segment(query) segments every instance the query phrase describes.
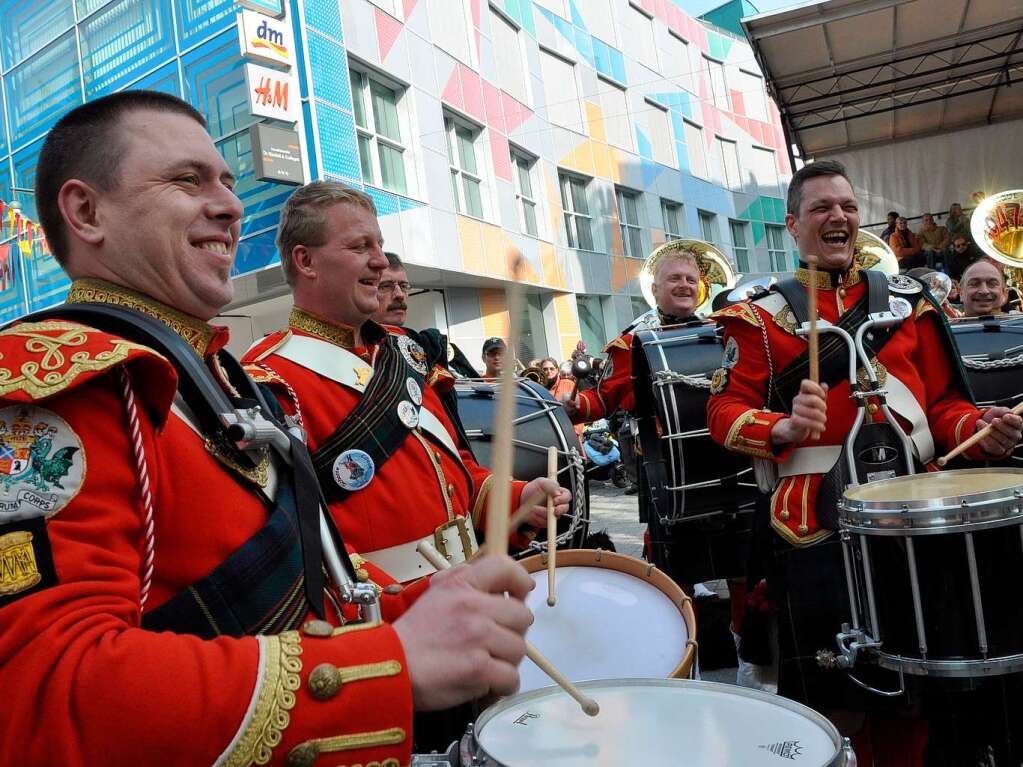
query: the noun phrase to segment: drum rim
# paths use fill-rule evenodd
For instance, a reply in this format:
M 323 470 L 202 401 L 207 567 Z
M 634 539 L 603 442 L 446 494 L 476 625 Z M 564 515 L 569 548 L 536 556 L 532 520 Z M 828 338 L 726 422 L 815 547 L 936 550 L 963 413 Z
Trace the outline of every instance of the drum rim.
M 793 700 L 775 694 L 725 683 L 673 678 L 666 679 L 650 678 L 612 678 L 579 682 L 576 686 L 583 690 L 609 686 L 620 687 L 682 687 L 720 693 L 731 696 L 749 698 L 786 709 L 819 726 L 833 743 L 834 753 L 826 767 L 831 767 L 843 764 L 843 738 L 832 722 L 819 712 Z M 511 706 L 546 696 L 559 690 L 556 686 L 548 686 L 506 697 L 483 711 L 471 726 L 471 738 L 476 754 L 489 757 L 479 739 L 480 732 L 488 722 Z
M 893 529 L 922 529 L 928 532 L 940 532 L 944 530 L 962 530 L 974 525 L 996 526 L 1000 523 L 1009 524 L 1023 516 L 1023 469 L 1011 467 L 993 467 L 951 470 L 960 475 L 996 472 L 1016 476 L 1020 482 L 1012 487 L 969 494 L 944 496 L 920 500 L 869 500 L 850 498 L 846 489 L 838 503 L 840 520 L 845 528 L 870 534 L 878 528 Z M 896 477 L 878 482 L 904 481 L 906 477 Z M 993 507 L 1008 505 L 1003 511 Z M 928 474 L 910 475 L 925 478 Z
M 692 600 L 673 579 L 653 564 L 637 558 L 601 549 L 559 549 L 556 553 L 557 567 L 587 567 L 611 570 L 638 578 L 656 588 L 669 598 L 680 614 L 687 629 L 687 639 L 681 660 L 668 677 L 679 679 L 689 677 L 695 658 L 695 648 L 698 643 L 695 615 L 692 605 Z M 519 560 L 521 565 L 531 574 L 546 570 L 549 553 L 545 551 Z
M 886 653 L 882 650 L 878 654 L 877 662 L 880 666 L 895 671 L 902 671 L 909 674 L 927 676 L 938 678 L 975 678 L 990 677 L 1023 671 L 1023 654 L 996 656 L 989 658 L 967 658 L 952 660 L 925 659 L 915 656 Z

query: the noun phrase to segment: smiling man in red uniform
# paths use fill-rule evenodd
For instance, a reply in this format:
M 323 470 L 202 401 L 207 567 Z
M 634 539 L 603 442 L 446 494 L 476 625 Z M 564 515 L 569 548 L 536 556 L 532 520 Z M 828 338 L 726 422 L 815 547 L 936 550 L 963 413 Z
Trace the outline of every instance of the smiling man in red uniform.
M 844 345 L 835 365 L 839 374 L 827 385 L 805 380 L 805 363 L 792 365 L 808 347 L 804 337 L 797 336 L 794 313 L 781 292 L 771 292 L 753 300 L 727 307 L 714 315 L 724 327 L 725 353 L 708 405 L 708 427 L 713 438 L 727 448 L 776 464 L 778 477 L 770 506 L 771 524 L 776 533 L 773 596 L 784 612 L 779 621 L 781 652 L 779 692 L 822 710 L 849 709 L 853 687 L 840 672 L 821 672 L 813 658 L 819 649 L 834 649 L 834 636 L 849 616 L 839 540 L 834 529 L 835 498 L 819 499 L 823 479 L 840 458 L 838 450 L 853 424 L 855 405 L 842 371 L 849 371 Z M 1020 438 L 1021 419 L 1000 407 L 981 412 L 970 401 L 952 360 L 952 347 L 940 313 L 910 277 L 889 278 L 891 294 L 909 300 L 912 311 L 873 357 L 875 370 L 888 394 L 888 403 L 912 439 L 918 462 L 926 465 L 988 424 L 994 424 L 995 432 L 966 454 L 975 459 L 1004 455 Z M 859 228 L 858 202 L 842 165 L 823 160 L 806 166 L 794 175 L 789 189 L 786 222 L 803 258 L 817 258 L 817 297 L 820 318 L 836 324 L 867 298 L 866 256 L 854 248 Z M 900 748 L 916 745 L 910 727 L 897 722 L 888 745 L 873 754 L 877 764 L 916 764 L 920 754 L 902 753 L 911 762 L 898 761 Z M 867 421 L 883 420 L 876 402 L 867 403 Z M 805 287 L 811 272 L 801 265 L 794 278 Z M 875 724 L 875 745 L 882 736 L 880 719 Z M 827 378 L 823 357 L 821 381 Z
M 204 118 L 185 102 L 159 92 L 120 92 L 80 106 L 56 123 L 40 151 L 35 199 L 52 250 L 73 281 L 66 307 L 0 331 L 0 686 L 6 693 L 0 728 L 3 764 L 73 767 L 155 764 L 300 765 L 354 763 L 399 767 L 410 762 L 412 709 L 439 709 L 492 691 L 513 692 L 530 614 L 520 600 L 531 586 L 522 569 L 493 557 L 443 573 L 394 625 L 342 622 L 332 603 L 339 590 L 323 582 L 318 536 L 305 540 L 308 499 L 317 522 L 319 498 L 274 450 L 244 447 L 198 414 L 199 398 L 177 389 L 178 372 L 210 383 L 221 399 L 251 416 L 250 405 L 229 399 L 256 390 L 225 353 L 226 329 L 208 323 L 233 297 L 230 277 L 243 212 L 231 174 L 206 131 Z M 165 355 L 135 341 L 70 319 L 119 311 L 129 336 L 149 322 L 188 365 L 173 367 Z M 309 461 L 300 443 L 284 440 L 296 466 Z M 452 645 L 451 634 L 463 636 L 466 645 Z
M 455 563 L 470 557 L 477 543 L 474 529 L 482 529 L 493 480 L 488 469 L 477 464 L 459 442 L 459 436 L 434 387 L 451 384 L 451 376 L 427 355 L 411 330 L 382 327 L 369 319 L 379 308 L 379 281 L 388 264 L 373 202 L 367 195 L 332 182 L 315 182 L 295 192 L 283 209 L 277 243 L 295 301 L 288 328 L 264 338 L 245 355 L 246 361 L 267 371 L 284 408 L 294 410 L 307 434 L 313 460 L 333 516 L 348 544 L 399 582 L 408 582 L 435 571 L 416 549 L 421 539 L 432 542 Z M 541 487 L 555 493 L 558 514 L 566 510 L 570 494 L 547 479 L 513 483 L 512 506 Z M 527 522 L 536 527 L 546 525 L 546 506 L 538 505 Z M 512 543 L 529 543 L 525 527 Z

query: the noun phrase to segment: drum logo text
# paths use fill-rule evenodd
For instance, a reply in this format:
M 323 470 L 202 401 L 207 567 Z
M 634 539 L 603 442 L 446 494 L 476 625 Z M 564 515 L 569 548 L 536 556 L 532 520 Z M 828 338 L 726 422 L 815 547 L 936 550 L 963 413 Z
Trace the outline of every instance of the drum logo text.
M 540 717 L 538 713 L 526 712 L 514 721 L 515 724 L 523 725 L 527 725 L 529 719 L 535 719 Z
M 795 760 L 797 756 L 802 756 L 801 747 L 798 740 L 792 741 L 785 741 L 767 745 L 761 745 L 759 748 L 768 750 L 777 756 L 791 760 Z

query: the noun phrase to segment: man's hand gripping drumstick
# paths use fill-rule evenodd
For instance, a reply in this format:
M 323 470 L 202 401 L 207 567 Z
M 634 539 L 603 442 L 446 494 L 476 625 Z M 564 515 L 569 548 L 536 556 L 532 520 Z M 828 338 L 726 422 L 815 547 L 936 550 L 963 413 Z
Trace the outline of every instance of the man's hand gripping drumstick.
M 1007 455 L 1019 443 L 1020 439 L 1023 410 L 1023 401 L 1010 410 L 1003 407 L 992 407 L 985 411 L 982 417 L 977 423 L 979 429 L 974 435 L 937 460 L 938 467 L 943 467 L 951 460 L 979 443 L 986 454 L 995 457 Z
M 584 694 L 569 680 L 544 656 L 534 647 L 526 641 L 526 656 L 570 696 L 579 703 L 584 713 L 590 716 L 596 716 L 599 712 L 599 706 L 595 701 Z M 417 551 L 435 567 L 439 570 L 449 570 L 452 566 L 429 541 L 423 540 L 417 545 Z M 493 555 L 488 559 L 495 559 Z

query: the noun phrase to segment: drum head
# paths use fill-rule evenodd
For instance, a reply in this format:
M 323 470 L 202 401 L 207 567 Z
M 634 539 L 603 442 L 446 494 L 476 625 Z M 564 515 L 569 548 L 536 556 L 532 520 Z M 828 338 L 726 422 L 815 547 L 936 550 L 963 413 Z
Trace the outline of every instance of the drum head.
M 670 677 L 688 673 L 694 652 L 686 640 L 695 639 L 695 625 L 690 604 L 681 589 L 659 570 L 638 559 L 596 550 L 558 550 L 555 587 L 556 606 L 548 606 L 546 556 L 534 556 L 522 561 L 537 585 L 525 601 L 536 617 L 526 638 L 572 681 L 627 677 Z M 519 668 L 522 692 L 548 686 L 552 681 L 526 657 Z
M 1013 489 L 1023 487 L 1023 470 L 999 468 L 954 470 L 907 476 L 871 482 L 846 490 L 845 495 L 848 500 L 862 502 L 866 508 L 875 504 L 895 504 L 937 501 L 945 505 L 946 500 L 967 499 L 993 493 L 1000 497 L 1011 497 Z
M 839 764 L 840 738 L 834 727 L 816 712 L 781 697 L 722 684 L 676 680 L 607 680 L 581 685 L 588 695 L 598 702 L 601 712 L 595 717 L 586 716 L 575 701 L 556 687 L 510 697 L 485 712 L 476 723 L 475 736 L 482 753 L 504 767 L 573 767 L 577 765 L 643 765 L 647 767 L 771 767 L 791 763 L 815 767 Z

